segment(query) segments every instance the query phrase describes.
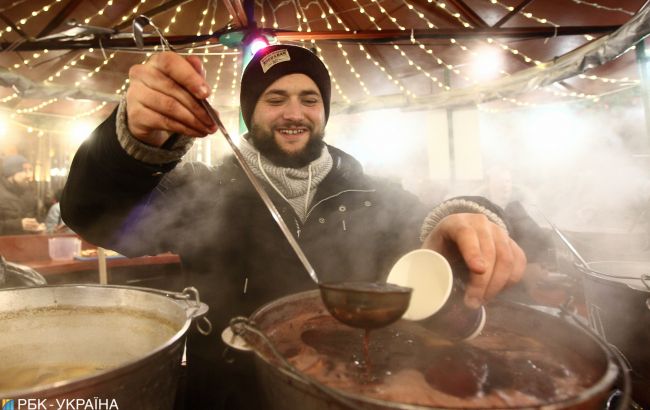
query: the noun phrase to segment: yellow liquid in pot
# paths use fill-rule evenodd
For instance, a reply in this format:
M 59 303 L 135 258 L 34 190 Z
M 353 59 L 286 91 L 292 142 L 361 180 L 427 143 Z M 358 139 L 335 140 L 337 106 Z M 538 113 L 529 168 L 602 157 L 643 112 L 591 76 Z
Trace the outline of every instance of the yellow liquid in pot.
M 23 390 L 67 380 L 77 379 L 89 376 L 104 369 L 102 367 L 90 364 L 61 364 L 59 365 L 46 365 L 5 368 L 0 373 L 0 391 L 10 391 Z

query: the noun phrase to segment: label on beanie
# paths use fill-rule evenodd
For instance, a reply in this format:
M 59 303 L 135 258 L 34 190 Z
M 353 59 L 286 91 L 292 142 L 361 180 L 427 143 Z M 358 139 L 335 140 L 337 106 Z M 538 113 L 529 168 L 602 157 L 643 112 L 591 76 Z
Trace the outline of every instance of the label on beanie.
M 291 58 L 287 49 L 281 49 L 270 53 L 262 58 L 261 57 L 260 63 L 264 73 L 265 73 L 276 64 L 287 61 L 290 61 Z

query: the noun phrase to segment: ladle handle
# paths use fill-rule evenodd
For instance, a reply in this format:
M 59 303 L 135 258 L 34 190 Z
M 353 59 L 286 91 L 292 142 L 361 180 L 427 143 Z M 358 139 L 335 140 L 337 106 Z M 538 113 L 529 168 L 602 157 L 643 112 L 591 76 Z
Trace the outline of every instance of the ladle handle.
M 554 232 L 577 260 L 586 268 L 590 267 L 587 262 L 568 239 L 564 234 L 539 208 L 537 208 L 539 213 L 546 221 L 550 226 Z
M 277 209 L 269 196 L 257 178 L 253 173 L 250 167 L 246 162 L 239 148 L 235 145 L 226 129 L 215 110 L 212 107 L 206 99 L 198 100 L 224 136 L 233 151 L 236 158 L 246 175 L 272 215 L 285 237 L 300 260 L 307 272 L 314 282 L 318 284 L 319 282 L 314 269 L 311 265 L 306 256 L 294 237 Z
M 585 259 L 581 255 L 573 245 L 563 233 L 559 228 L 549 221 L 550 226 L 556 234 L 565 245 L 584 267 L 588 267 L 589 266 Z

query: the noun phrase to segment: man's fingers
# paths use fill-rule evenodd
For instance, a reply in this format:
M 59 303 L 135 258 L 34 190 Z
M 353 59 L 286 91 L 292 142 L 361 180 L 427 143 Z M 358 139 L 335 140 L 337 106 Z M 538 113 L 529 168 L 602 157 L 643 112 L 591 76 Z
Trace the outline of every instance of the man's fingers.
M 481 248 L 481 241 L 476 231 L 472 228 L 468 226 L 462 226 L 451 233 L 451 238 L 456 244 L 459 252 L 465 264 L 466 264 L 470 271 L 478 273 L 483 273 L 488 267 Z
M 146 135 L 155 130 L 162 130 L 169 131 L 173 133 L 178 133 L 192 137 L 204 137 L 206 134 L 172 118 L 164 115 L 141 104 L 134 104 L 129 109 L 129 116 L 133 117 L 138 116 L 139 120 L 136 124 L 129 124 L 130 129 L 134 136 L 142 135 Z
M 130 89 L 142 86 L 146 87 L 168 96 L 176 100 L 182 105 L 207 127 L 211 127 L 213 131 L 214 123 L 208 115 L 204 108 L 199 104 L 196 98 L 172 79 L 160 71 L 154 68 L 141 65 L 136 65 L 131 68 L 130 73 L 131 85 Z M 142 98 L 138 90 L 129 90 L 131 93 L 136 95 L 138 100 Z M 153 101 L 146 105 L 150 106 L 157 101 Z
M 492 274 L 483 296 L 484 300 L 488 300 L 495 296 L 501 290 L 505 287 L 514 270 L 514 256 L 510 244 L 510 240 L 504 233 L 497 236 L 494 243 L 496 255 Z
M 490 247 L 490 243 L 489 234 L 482 230 L 477 230 L 468 225 L 466 226 L 461 226 L 451 234 L 451 239 L 455 241 L 464 263 L 467 267 L 469 271 L 469 278 L 467 279 L 465 295 L 465 304 L 470 307 L 477 308 L 483 303 L 485 291 L 489 283 L 494 262 L 492 256 L 494 252 Z
M 497 225 L 488 220 L 485 215 L 477 214 L 454 214 L 444 218 L 426 240 L 424 246 L 443 251 L 445 256 L 454 258 L 452 264 L 459 256 L 467 266 L 470 274 L 466 284 L 465 299 L 466 305 L 477 308 L 488 300 L 493 297 L 507 285 L 518 281 L 523 274 L 526 263 L 525 255 L 519 246 L 509 237 L 507 232 Z
M 515 260 L 514 266 L 514 270 L 509 279 L 509 285 L 519 282 L 522 279 L 527 266 L 527 259 L 524 251 L 518 245 L 514 240 L 510 239 L 511 246 Z
M 151 65 L 192 93 L 195 98 L 202 99 L 207 98 L 210 93 L 210 89 L 203 77 L 195 68 L 193 64 L 183 57 L 173 52 L 156 54 L 150 61 Z
M 187 127 L 196 130 L 202 135 L 206 135 L 210 133 L 211 129 L 203 124 L 196 116 L 177 100 L 167 95 L 145 87 L 142 87 L 133 91 L 139 93 L 140 104 L 164 116 L 181 123 Z
M 479 308 L 485 301 L 484 297 L 485 291 L 490 281 L 491 273 L 492 272 L 479 274 L 470 273 L 465 292 L 464 301 L 466 305 L 472 308 Z
M 196 56 L 187 56 L 186 59 L 194 68 L 198 74 L 199 73 L 205 80 L 206 74 L 206 73 L 204 69 L 200 58 Z

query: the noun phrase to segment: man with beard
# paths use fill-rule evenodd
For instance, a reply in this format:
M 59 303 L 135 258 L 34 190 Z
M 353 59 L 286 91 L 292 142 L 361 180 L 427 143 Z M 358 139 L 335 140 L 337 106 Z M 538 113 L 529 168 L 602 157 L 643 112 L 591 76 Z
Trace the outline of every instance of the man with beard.
M 0 235 L 14 235 L 40 232 L 44 230 L 44 225 L 39 223 L 35 218 L 36 212 L 36 201 L 30 189 L 33 181 L 33 171 L 32 166 L 25 157 L 18 155 L 12 155 L 1 159 L 2 165 L 3 177 L 0 183 Z
M 131 256 L 171 251 L 180 255 L 191 285 L 196 286 L 210 309 L 209 318 L 217 331 L 209 337 L 190 333 L 187 352 L 188 368 L 186 409 L 231 409 L 262 408 L 251 365 L 252 355 L 225 354 L 219 335 L 233 316 L 249 315 L 253 310 L 283 295 L 316 288 L 233 156 L 212 169 L 198 163 L 179 163 L 193 139 L 216 132 L 216 127 L 196 100 L 209 96 L 199 58 L 162 53 L 130 69 L 130 87 L 122 104 L 80 148 L 74 159 L 61 203 L 63 218 L 72 229 L 91 242 Z M 450 261 L 464 261 L 472 272 L 464 303 L 475 308 L 521 277 L 526 257 L 507 232 L 506 226 L 490 203 L 480 198 L 453 199 L 435 207 L 422 205 L 417 198 L 397 185 L 365 175 L 355 158 L 323 142 L 325 125 L 329 116 L 331 87 L 328 70 L 316 55 L 301 47 L 280 45 L 267 47 L 255 55 L 243 73 L 240 100 L 243 119 L 250 131 L 239 144 L 246 161 L 261 181 L 322 281 L 383 280 L 398 257 L 415 248 L 426 247 L 444 254 Z

